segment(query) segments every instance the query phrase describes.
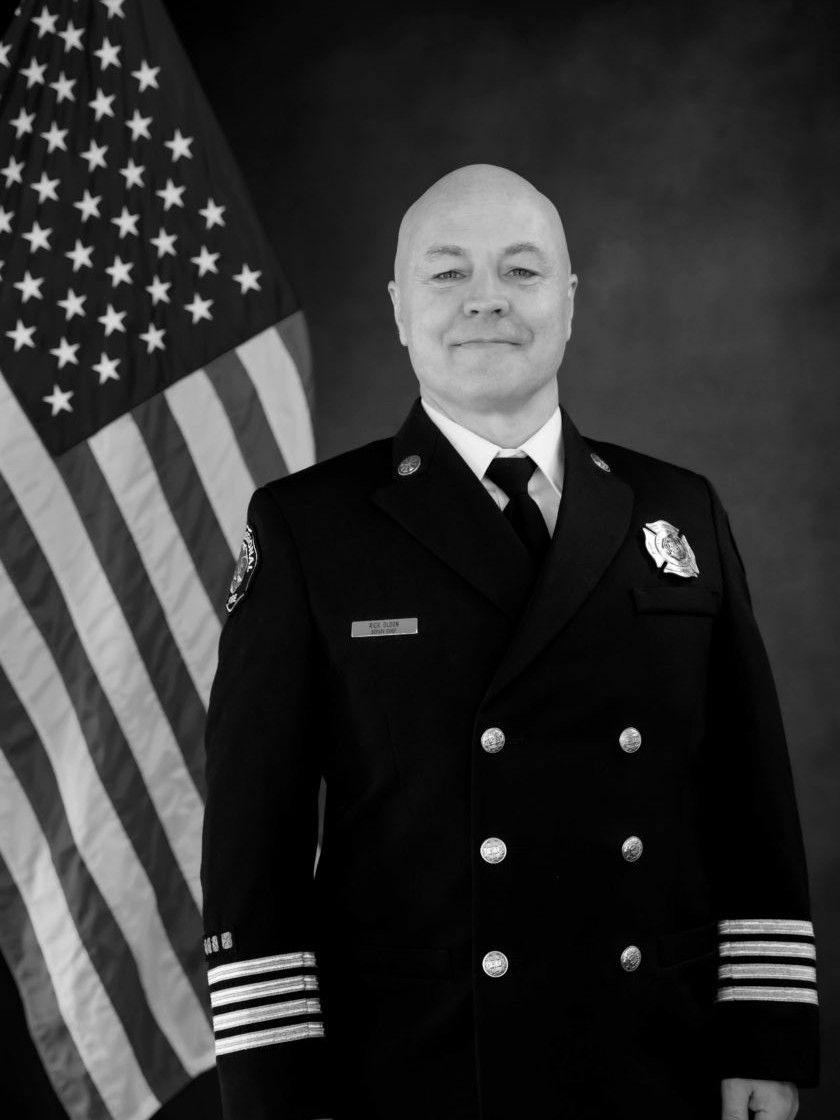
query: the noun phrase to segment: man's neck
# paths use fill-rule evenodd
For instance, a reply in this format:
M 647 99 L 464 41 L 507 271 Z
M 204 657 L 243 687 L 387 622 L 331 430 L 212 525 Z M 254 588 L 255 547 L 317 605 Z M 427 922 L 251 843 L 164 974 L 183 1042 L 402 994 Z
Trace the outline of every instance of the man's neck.
M 443 401 L 423 389 L 421 396 L 426 403 L 460 425 L 502 448 L 515 448 L 520 446 L 546 423 L 558 406 L 557 388 L 555 383 L 544 393 L 518 405 L 515 411 L 490 411 L 476 412 L 462 408 L 450 402 Z

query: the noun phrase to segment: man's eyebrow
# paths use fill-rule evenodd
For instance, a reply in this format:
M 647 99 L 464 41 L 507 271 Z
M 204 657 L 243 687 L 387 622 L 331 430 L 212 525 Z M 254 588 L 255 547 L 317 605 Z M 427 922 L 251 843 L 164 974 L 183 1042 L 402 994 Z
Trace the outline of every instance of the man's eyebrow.
M 521 253 L 533 253 L 541 258 L 545 259 L 546 255 L 542 249 L 534 243 L 530 242 L 517 242 L 507 247 L 504 251 L 504 255 L 513 255 Z
M 459 246 L 453 245 L 437 245 L 432 247 L 425 252 L 424 257 L 428 259 L 433 259 L 443 256 L 455 256 L 462 257 L 466 256 L 465 250 Z

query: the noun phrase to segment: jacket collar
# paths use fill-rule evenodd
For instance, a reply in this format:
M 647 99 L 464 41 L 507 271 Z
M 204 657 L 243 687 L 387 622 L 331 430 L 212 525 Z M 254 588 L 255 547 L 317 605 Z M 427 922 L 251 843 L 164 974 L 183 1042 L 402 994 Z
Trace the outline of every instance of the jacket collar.
M 418 399 L 393 441 L 393 480 L 373 494 L 373 501 L 416 539 L 518 623 L 489 690 L 494 694 L 512 680 L 570 621 L 601 578 L 626 535 L 633 503 L 633 490 L 616 475 L 597 466 L 587 445 L 563 409 L 565 476 L 558 520 L 544 564 L 532 586 L 530 560 L 523 545 L 475 474 L 427 416 Z

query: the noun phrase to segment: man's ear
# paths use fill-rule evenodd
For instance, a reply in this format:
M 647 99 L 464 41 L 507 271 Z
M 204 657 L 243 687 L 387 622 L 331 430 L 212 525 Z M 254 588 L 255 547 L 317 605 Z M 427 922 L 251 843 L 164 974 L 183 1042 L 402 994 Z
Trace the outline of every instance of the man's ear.
M 388 290 L 393 306 L 394 317 L 398 332 L 400 341 L 403 346 L 407 346 L 406 336 L 402 320 L 400 295 L 397 283 L 393 280 L 388 283 Z
M 567 306 L 568 310 L 567 327 L 567 333 L 566 338 L 568 342 L 572 333 L 572 322 L 574 314 L 574 299 L 578 284 L 578 278 L 576 274 L 571 274 L 567 294 Z

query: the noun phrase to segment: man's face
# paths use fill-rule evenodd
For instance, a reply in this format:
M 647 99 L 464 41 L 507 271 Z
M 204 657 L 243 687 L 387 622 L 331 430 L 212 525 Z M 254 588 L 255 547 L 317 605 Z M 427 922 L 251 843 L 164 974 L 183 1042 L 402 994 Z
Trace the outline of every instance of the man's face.
M 401 341 L 407 348 L 424 396 L 447 411 L 510 412 L 555 378 L 570 334 L 576 278 L 571 275 L 561 224 L 547 202 L 535 192 L 491 189 L 454 192 L 423 207 L 400 241 L 396 281 L 389 286 Z

